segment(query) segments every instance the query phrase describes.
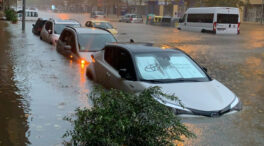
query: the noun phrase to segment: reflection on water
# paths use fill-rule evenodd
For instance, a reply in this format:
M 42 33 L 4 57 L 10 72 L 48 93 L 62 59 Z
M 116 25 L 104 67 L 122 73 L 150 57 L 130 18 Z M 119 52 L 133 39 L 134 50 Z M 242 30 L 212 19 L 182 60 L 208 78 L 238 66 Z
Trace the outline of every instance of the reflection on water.
M 263 78 L 264 72 L 264 71 L 261 66 L 263 66 L 263 59 L 264 61 L 263 57 L 261 60 L 261 58 L 253 57 L 250 57 L 246 58 L 245 62 L 245 66 L 248 68 L 242 72 L 245 77 L 249 78 L 254 77 L 255 79 L 259 79 Z
M 24 105 L 24 99 L 21 95 L 15 94 L 18 90 L 15 85 L 15 82 L 11 79 L 13 79 L 13 62 L 10 58 L 8 53 L 10 52 L 11 48 L 8 43 L 12 40 L 10 40 L 10 34 L 6 30 L 6 24 L 0 21 L 0 59 L 0 113 L 0 145 L 7 145 L 5 146 L 14 145 L 18 145 L 22 146 L 28 144 L 29 142 L 26 136 L 26 132 L 28 129 L 27 121 L 28 115 L 25 110 L 29 109 L 25 103 Z
M 248 39 L 247 44 L 246 44 L 248 47 L 248 49 L 254 49 L 264 47 L 264 30 L 260 31 L 252 31 L 248 33 L 248 37 L 252 39 Z M 264 28 L 264 27 L 262 28 L 263 30 Z
M 65 20 L 70 18 L 68 14 L 62 13 L 60 13 L 56 16 L 59 18 L 63 20 Z
M 184 136 L 181 136 L 181 138 L 185 141 L 183 142 L 175 141 L 174 144 L 178 146 L 182 146 L 187 145 L 185 146 L 191 145 L 195 145 L 195 143 L 199 143 L 202 139 L 203 132 L 207 129 L 198 128 L 196 125 L 189 123 L 185 123 L 184 125 L 193 133 L 194 133 L 196 137 L 199 137 L 198 142 L 197 139 L 195 137 L 191 138 L 189 138 L 189 139 Z M 192 140 L 196 140 L 195 142 Z

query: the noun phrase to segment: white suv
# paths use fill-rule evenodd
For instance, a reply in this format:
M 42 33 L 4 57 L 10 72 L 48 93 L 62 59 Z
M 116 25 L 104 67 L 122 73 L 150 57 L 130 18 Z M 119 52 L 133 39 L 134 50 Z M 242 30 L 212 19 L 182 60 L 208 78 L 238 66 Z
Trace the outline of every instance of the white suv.
M 43 27 L 40 34 L 40 39 L 45 41 L 51 44 L 55 45 L 60 36 L 61 33 L 66 26 L 76 27 L 80 27 L 81 26 L 80 23 L 74 20 L 57 20 L 51 19 L 47 21 Z

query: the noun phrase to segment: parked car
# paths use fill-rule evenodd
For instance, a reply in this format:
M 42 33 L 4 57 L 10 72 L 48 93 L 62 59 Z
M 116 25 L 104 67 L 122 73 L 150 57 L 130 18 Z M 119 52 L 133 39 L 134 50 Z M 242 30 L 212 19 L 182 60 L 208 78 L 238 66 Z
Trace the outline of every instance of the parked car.
M 82 64 L 92 62 L 92 60 L 91 55 L 96 53 L 104 48 L 105 44 L 113 42 L 117 42 L 116 38 L 110 33 L 107 31 L 99 29 L 93 28 L 80 28 L 82 27 L 77 28 L 71 27 L 66 27 L 63 31 L 58 41 L 57 46 L 56 48 L 58 52 L 67 57 L 73 60 L 80 61 Z
M 111 44 L 105 46 L 104 50 L 93 56 L 94 60 L 87 68 L 87 76 L 91 79 L 107 88 L 114 88 L 130 92 L 137 93 L 147 88 L 159 85 L 164 93 L 173 94 L 179 98 L 184 107 L 180 106 L 179 103 L 165 98 L 161 101 L 156 98 L 160 103 L 165 105 L 174 109 L 175 114 L 192 115 L 215 117 L 229 113 L 233 113 L 242 109 L 241 103 L 239 99 L 235 94 L 222 84 L 216 80 L 211 78 L 206 72 L 207 69 L 203 68 L 196 63 L 192 58 L 182 51 L 178 49 L 167 49 L 165 50 L 161 48 L 139 44 L 126 44 L 117 43 Z
M 51 44 L 55 45 L 57 40 L 58 40 L 61 33 L 66 26 L 79 27 L 81 27 L 80 23 L 74 20 L 57 20 L 51 19 L 47 21 L 42 29 L 42 30 L 40 34 L 40 39 L 45 41 Z
M 91 21 L 87 21 L 85 24 L 86 27 L 93 27 L 98 28 L 105 29 L 112 33 L 113 35 L 117 35 L 118 33 L 117 29 L 113 27 L 113 26 L 110 22 L 101 20 L 89 20 Z
M 32 32 L 36 35 L 40 35 L 40 33 L 43 27 L 47 20 L 48 19 L 39 18 L 38 19 L 35 24 L 32 24 L 33 28 L 32 26 Z
M 143 19 L 141 15 L 133 14 L 127 14 L 123 16 L 122 16 L 120 20 L 119 21 L 119 22 L 134 23 L 143 23 Z
M 190 8 L 185 12 L 184 16 L 180 19 L 178 28 L 179 30 L 183 30 L 201 32 L 211 32 L 217 34 L 240 34 L 240 12 L 239 8 L 229 7 L 199 7 L 197 8 Z
M 100 19 L 104 19 L 105 17 L 105 15 L 103 11 L 93 11 L 91 14 L 91 18 Z

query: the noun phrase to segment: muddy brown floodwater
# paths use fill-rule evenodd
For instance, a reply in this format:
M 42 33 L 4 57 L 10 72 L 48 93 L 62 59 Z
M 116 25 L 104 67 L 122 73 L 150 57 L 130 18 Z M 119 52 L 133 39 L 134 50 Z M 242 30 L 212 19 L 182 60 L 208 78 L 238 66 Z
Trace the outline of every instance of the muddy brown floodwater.
M 31 30 L 33 22 L 27 22 L 25 34 L 21 30 L 21 22 L 7 26 L 5 22 L 0 22 L 0 116 L 0 145 L 25 145 L 29 143 L 33 145 L 41 146 L 52 145 L 61 145 L 64 140 L 69 140 L 62 137 L 66 130 L 72 128 L 70 124 L 62 119 L 64 116 L 72 114 L 77 107 L 90 107 L 90 103 L 86 96 L 94 85 L 94 83 L 85 77 L 85 67 L 69 60 L 57 53 L 55 47 L 40 40 L 39 37 L 32 34 Z M 242 111 L 234 114 L 215 118 L 199 117 L 201 118 L 186 118 L 182 121 L 197 135 L 197 139 L 188 139 L 183 145 L 264 145 L 264 51 L 264 26 L 252 24 L 241 24 L 241 35 L 217 35 L 180 31 L 174 28 L 159 27 L 142 24 L 130 24 L 113 22 L 114 26 L 119 30 L 118 40 L 124 42 L 132 38 L 137 42 L 151 42 L 164 48 L 172 47 L 176 47 L 185 51 L 200 64 L 208 68 L 208 72 L 210 76 L 224 84 L 239 96 L 244 106 Z M 88 14 L 77 14 L 55 13 L 40 12 L 39 16 L 43 17 L 64 18 L 76 19 L 82 23 L 90 19 Z

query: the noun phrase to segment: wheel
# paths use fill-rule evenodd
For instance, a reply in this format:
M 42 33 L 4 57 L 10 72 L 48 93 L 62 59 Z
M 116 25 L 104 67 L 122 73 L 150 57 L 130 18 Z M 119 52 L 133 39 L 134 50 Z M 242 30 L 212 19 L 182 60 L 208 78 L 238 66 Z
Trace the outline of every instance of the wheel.
M 202 28 L 201 32 L 204 33 L 207 31 L 203 29 Z
M 40 40 L 42 40 L 42 37 L 40 37 Z

